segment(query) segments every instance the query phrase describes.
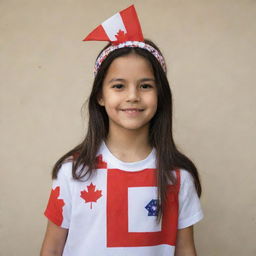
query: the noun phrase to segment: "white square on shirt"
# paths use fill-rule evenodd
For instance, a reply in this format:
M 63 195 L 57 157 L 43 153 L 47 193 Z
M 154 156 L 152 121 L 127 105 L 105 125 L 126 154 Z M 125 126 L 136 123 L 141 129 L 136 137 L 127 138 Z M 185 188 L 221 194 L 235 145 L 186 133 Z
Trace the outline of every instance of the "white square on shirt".
M 157 187 L 129 187 L 128 190 L 128 232 L 156 232 L 161 231 L 161 222 L 158 224 L 156 220 L 158 216 L 149 216 L 148 217 L 149 211 L 145 208 L 147 205 L 152 199 L 155 200 L 157 199 Z

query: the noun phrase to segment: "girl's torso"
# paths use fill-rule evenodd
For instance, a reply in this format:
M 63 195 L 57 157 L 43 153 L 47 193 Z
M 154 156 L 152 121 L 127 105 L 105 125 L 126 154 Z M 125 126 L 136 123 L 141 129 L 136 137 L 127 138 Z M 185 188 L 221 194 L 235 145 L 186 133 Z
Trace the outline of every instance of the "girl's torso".
M 154 148 L 145 160 L 131 163 L 122 162 L 111 153 L 103 142 L 98 153 L 97 162 L 97 169 L 92 176 L 82 181 L 72 180 L 72 162 L 63 164 L 58 175 L 58 179 L 54 181 L 52 193 L 45 215 L 56 224 L 69 230 L 63 254 L 64 256 L 81 255 L 97 256 L 102 255 L 111 256 L 174 255 L 177 231 L 190 217 L 190 223 L 194 223 L 203 218 L 198 198 L 194 194 L 191 206 L 193 210 L 192 213 L 185 212 L 188 216 L 182 216 L 180 205 L 183 199 L 179 192 L 181 179 L 187 180 L 190 174 L 183 170 L 176 170 L 177 184 L 168 186 L 168 193 L 167 204 L 161 221 L 157 223 L 158 203 L 156 177 L 156 153 Z

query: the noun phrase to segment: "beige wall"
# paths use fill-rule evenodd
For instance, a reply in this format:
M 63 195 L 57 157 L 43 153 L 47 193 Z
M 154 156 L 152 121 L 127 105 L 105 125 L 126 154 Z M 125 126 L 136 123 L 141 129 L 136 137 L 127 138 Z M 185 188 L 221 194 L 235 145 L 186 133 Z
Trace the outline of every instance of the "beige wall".
M 1 159 L 0 202 L 0 255 L 7 256 L 25 255 L 30 256 L 37 255 L 42 242 L 46 221 L 42 214 L 46 205 L 51 184 L 50 171 L 55 160 L 79 141 L 84 132 L 85 126 L 80 114 L 80 108 L 90 90 L 93 77 L 92 72 L 94 59 L 105 43 L 82 42 L 83 37 L 100 23 L 113 14 L 135 2 L 145 37 L 149 37 L 157 43 L 165 55 L 169 70 L 169 77 L 174 96 L 174 133 L 178 146 L 198 165 L 203 185 L 202 203 L 206 218 L 195 227 L 195 233 L 198 255 L 217 256 L 251 256 L 256 255 L 256 176 L 255 167 L 256 89 L 255 85 L 256 35 L 256 0 L 201 0 L 137 1 L 103 0 L 99 1 L 73 0 L 1 0 L 0 5 L 0 125 L 1 129 L 0 152 Z

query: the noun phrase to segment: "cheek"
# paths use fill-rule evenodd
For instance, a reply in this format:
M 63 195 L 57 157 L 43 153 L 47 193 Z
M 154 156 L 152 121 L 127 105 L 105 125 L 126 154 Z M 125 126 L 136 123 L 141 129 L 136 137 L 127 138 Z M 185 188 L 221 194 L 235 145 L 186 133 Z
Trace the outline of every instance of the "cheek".
M 114 108 L 119 106 L 121 100 L 121 96 L 120 94 L 106 93 L 105 92 L 104 98 L 105 106 L 108 106 L 110 108 Z
M 118 103 L 112 98 L 113 99 L 109 98 L 105 101 L 105 109 L 108 114 L 114 113 L 115 112 L 118 110 Z

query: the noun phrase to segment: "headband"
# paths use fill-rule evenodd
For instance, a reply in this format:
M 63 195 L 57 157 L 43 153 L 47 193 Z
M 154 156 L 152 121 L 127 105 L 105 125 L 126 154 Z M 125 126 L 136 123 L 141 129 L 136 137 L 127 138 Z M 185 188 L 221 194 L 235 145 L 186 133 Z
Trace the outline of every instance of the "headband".
M 147 50 L 148 51 L 155 56 L 156 59 L 158 60 L 162 67 L 165 72 L 166 72 L 166 67 L 165 62 L 163 57 L 155 48 L 150 45 L 143 42 L 135 41 L 126 41 L 126 42 L 118 44 L 119 45 L 112 45 L 107 48 L 104 50 L 102 52 L 96 60 L 94 68 L 94 75 L 96 76 L 97 73 L 102 63 L 107 57 L 109 54 L 117 49 L 124 48 L 124 47 L 135 48 L 135 47 Z
M 151 53 L 158 61 L 161 65 L 164 71 L 166 72 L 166 66 L 164 58 L 159 51 L 152 46 L 145 43 L 140 24 L 134 5 L 131 6 L 117 13 L 105 21 L 100 25 L 93 30 L 83 41 L 110 41 L 112 45 L 103 50 L 95 62 L 94 73 L 96 75 L 102 63 L 107 57 L 110 53 L 118 49 L 126 47 L 133 48 L 139 48 L 144 49 Z

